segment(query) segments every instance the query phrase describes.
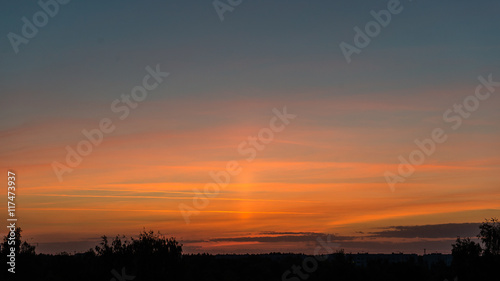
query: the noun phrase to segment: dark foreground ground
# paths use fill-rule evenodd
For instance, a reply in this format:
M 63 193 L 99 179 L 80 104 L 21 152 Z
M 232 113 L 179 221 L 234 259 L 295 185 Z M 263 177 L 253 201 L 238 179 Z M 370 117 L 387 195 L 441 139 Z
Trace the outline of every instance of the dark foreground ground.
M 425 280 L 448 281 L 457 280 L 463 281 L 470 280 L 500 280 L 499 266 L 500 262 L 499 257 L 481 257 L 475 260 L 453 261 L 451 255 L 428 255 L 424 256 L 396 254 L 392 255 L 371 255 L 363 254 L 353 255 L 340 253 L 317 257 L 293 254 L 227 255 L 183 255 L 179 256 L 159 255 L 134 256 L 115 254 L 98 256 L 91 252 L 77 255 L 28 255 L 17 257 L 16 262 L 15 275 L 8 272 L 5 257 L 1 257 L 3 267 L 2 280 L 55 280 L 104 280 L 108 281 L 143 280 L 212 280 L 216 281 L 235 280 L 270 280 L 277 281 L 288 280 L 292 281 L 309 280 L 378 280 L 382 281 Z

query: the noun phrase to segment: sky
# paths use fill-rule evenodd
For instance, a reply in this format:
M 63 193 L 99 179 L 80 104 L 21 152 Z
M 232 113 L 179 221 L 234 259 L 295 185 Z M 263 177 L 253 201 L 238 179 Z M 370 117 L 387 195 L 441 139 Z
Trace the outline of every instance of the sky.
M 157 231 L 181 241 L 185 253 L 218 253 L 313 252 L 319 241 L 326 241 L 331 249 L 343 249 L 347 252 L 403 253 L 449 253 L 455 237 L 476 236 L 479 224 L 487 218 L 500 217 L 500 112 L 500 41 L 498 21 L 499 1 L 380 1 L 262 1 L 152 1 L 40 1 L 3 1 L 0 5 L 0 165 L 3 175 L 12 170 L 16 175 L 16 214 L 25 238 L 43 253 L 84 251 L 96 245 L 102 235 L 136 235 L 144 229 Z M 0 200 L 0 208 L 7 210 L 7 198 Z

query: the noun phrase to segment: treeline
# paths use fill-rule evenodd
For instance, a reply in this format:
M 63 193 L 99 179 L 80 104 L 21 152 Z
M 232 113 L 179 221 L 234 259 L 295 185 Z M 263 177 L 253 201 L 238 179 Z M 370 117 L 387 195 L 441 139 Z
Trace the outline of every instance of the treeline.
M 474 242 L 470 237 L 463 238 L 457 237 L 455 244 L 452 245 L 452 250 L 453 260 L 452 267 L 457 276 L 460 276 L 460 280 L 500 280 L 500 274 L 499 270 L 500 262 L 500 222 L 495 217 L 482 223 L 479 227 L 480 233 L 476 236 L 480 239 L 481 243 Z
M 497 269 L 500 264 L 500 223 L 496 218 L 483 222 L 479 227 L 479 244 L 468 237 L 464 238 L 458 237 L 452 248 L 453 261 L 451 267 L 441 262 L 428 266 L 421 257 L 398 263 L 391 263 L 385 260 L 371 260 L 364 266 L 357 266 L 351 255 L 347 255 L 340 251 L 329 255 L 324 259 L 318 259 L 316 265 L 309 265 L 308 269 L 303 268 L 307 255 L 277 253 L 254 255 L 214 255 L 204 254 L 190 255 L 182 254 L 182 246 L 174 239 L 152 231 L 142 231 L 137 238 L 127 238 L 123 236 L 117 236 L 110 240 L 103 235 L 98 246 L 83 253 L 71 254 L 64 253 L 55 255 L 35 254 L 35 247 L 22 240 L 21 229 L 16 229 L 16 274 L 8 273 L 7 255 L 11 249 L 6 236 L 1 246 L 2 280 L 76 280 L 134 281 L 149 280 L 212 280 L 216 281 L 253 280 L 297 281 L 306 280 L 381 280 L 385 281 L 398 280 L 418 281 L 427 280 L 433 281 L 456 280 L 462 281 L 473 280 L 500 280 L 500 276 Z

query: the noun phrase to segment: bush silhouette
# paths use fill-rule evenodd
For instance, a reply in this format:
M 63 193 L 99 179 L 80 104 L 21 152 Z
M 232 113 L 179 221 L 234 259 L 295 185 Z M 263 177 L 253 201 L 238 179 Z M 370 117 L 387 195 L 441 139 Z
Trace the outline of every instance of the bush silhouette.
M 116 236 L 110 245 L 107 237 L 103 235 L 99 245 L 95 247 L 95 255 L 111 268 L 120 271 L 122 267 L 125 267 L 131 275 L 141 276 L 139 278 L 152 278 L 154 277 L 171 278 L 179 274 L 179 265 L 182 255 L 182 246 L 173 238 L 167 238 L 159 232 L 155 234 L 152 230 L 148 231 L 143 230 L 137 238 L 133 238 L 128 239 L 124 236 Z

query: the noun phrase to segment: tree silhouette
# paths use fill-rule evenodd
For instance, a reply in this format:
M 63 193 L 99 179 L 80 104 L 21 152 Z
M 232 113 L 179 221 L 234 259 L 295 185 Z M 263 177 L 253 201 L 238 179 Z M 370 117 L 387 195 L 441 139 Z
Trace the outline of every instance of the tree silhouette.
M 27 241 L 22 241 L 21 238 L 22 228 L 18 227 L 14 230 L 15 236 L 13 240 L 12 239 L 9 245 L 9 231 L 3 238 L 3 242 L 0 247 L 2 255 L 7 254 L 11 247 L 15 247 L 15 252 L 20 255 L 35 255 L 35 246 L 30 245 Z M 14 243 L 11 242 L 14 241 Z
M 109 267 L 115 269 L 120 269 L 124 267 L 133 275 L 139 276 L 145 280 L 149 278 L 166 278 L 170 280 L 179 275 L 179 266 L 182 255 L 182 245 L 177 242 L 174 237 L 168 238 L 159 232 L 155 234 L 152 230 L 148 231 L 144 231 L 139 234 L 138 238 L 133 238 L 128 239 L 124 236 L 117 235 L 110 244 L 107 236 L 101 236 L 102 240 L 99 245 L 95 247 L 95 254 L 105 264 Z
M 457 237 L 455 244 L 452 245 L 452 251 L 453 259 L 452 266 L 457 274 L 463 278 L 469 279 L 475 274 L 475 270 L 478 264 L 482 250 L 480 245 L 474 242 L 469 238 L 463 238 Z
M 476 258 L 480 256 L 482 251 L 481 246 L 477 243 L 473 242 L 470 238 L 463 238 L 457 237 L 455 244 L 452 245 L 452 254 L 454 258 L 462 259 L 463 258 Z
M 125 236 L 116 235 L 110 246 L 108 239 L 105 235 L 101 237 L 102 240 L 99 245 L 95 247 L 96 254 L 99 256 L 116 255 L 137 255 L 142 256 L 159 255 L 176 259 L 181 257 L 182 253 L 182 245 L 177 242 L 174 237 L 168 238 L 166 237 L 159 232 L 155 234 L 152 230 L 148 231 L 142 231 L 137 239 L 132 237 L 129 241 Z
M 480 234 L 476 237 L 480 238 L 485 247 L 484 251 L 485 255 L 500 255 L 500 224 L 499 220 L 495 218 L 491 218 L 490 220 L 485 220 L 480 226 Z

